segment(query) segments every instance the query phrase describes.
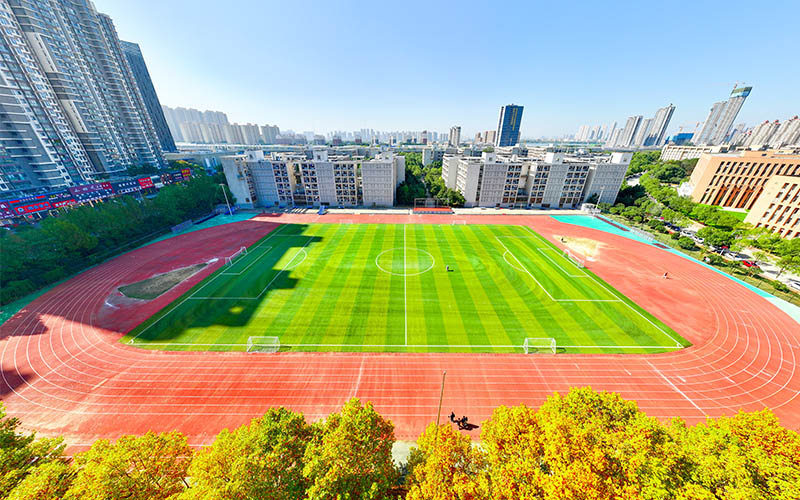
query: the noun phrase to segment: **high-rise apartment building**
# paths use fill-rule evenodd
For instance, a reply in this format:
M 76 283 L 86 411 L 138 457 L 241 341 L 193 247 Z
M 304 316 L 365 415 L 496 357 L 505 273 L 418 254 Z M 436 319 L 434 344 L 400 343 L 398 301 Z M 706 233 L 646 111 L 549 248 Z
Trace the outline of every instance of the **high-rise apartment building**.
M 649 135 L 651 127 L 653 123 L 653 118 L 648 118 L 642 120 L 630 145 L 630 146 L 638 148 L 644 145 L 647 136 Z
M 226 128 L 230 125 L 225 113 L 217 111 L 200 111 L 196 109 L 177 107 L 161 106 L 166 121 L 175 141 L 179 142 L 202 143 L 217 143 L 228 142 L 225 137 L 233 135 L 230 131 L 226 133 Z
M 461 127 L 459 126 L 454 126 L 450 128 L 448 144 L 453 147 L 458 147 L 460 143 Z
M 703 125 L 693 136 L 692 141 L 695 145 L 715 145 L 724 143 L 727 139 L 732 126 L 744 102 L 751 92 L 752 87 L 735 87 L 727 101 L 721 101 L 713 104 Z
M 1 76 L 2 82 L 0 109 L 4 134 L 0 135 L 3 152 L 0 168 L 0 190 L 18 194 L 74 185 L 93 180 L 96 175 L 113 176 L 123 172 L 128 166 L 145 164 L 160 167 L 165 165 L 156 133 L 110 17 L 97 13 L 90 0 L 5 0 L 0 3 Z
M 669 106 L 658 109 L 652 121 L 652 123 L 644 140 L 643 145 L 646 146 L 662 146 L 665 141 L 667 128 L 674 112 L 675 108 L 671 103 Z
M 626 124 L 624 128 L 619 136 L 615 146 L 626 148 L 634 145 L 633 141 L 641 124 L 642 119 L 642 115 L 635 115 L 637 116 L 632 116 L 627 119 Z
M 501 107 L 497 131 L 494 142 L 496 146 L 513 146 L 519 143 L 521 122 L 523 113 L 523 106 L 511 104 Z
M 766 121 L 754 127 L 749 137 L 744 144 L 747 147 L 759 148 L 769 144 L 774 134 L 778 131 L 780 124 L 778 120 L 771 121 Z
M 711 139 L 711 144 L 721 144 L 725 142 L 727 138 L 732 126 L 746 99 L 750 93 L 753 87 L 738 87 L 733 89 L 723 111 L 720 116 Z
M 783 122 L 770 140 L 769 145 L 770 147 L 775 148 L 792 145 L 800 145 L 800 118 L 797 116 Z
M 160 103 L 139 45 L 135 43 L 120 40 L 122 50 L 127 60 L 149 116 L 159 141 L 162 152 L 177 152 L 173 137 L 168 126 Z

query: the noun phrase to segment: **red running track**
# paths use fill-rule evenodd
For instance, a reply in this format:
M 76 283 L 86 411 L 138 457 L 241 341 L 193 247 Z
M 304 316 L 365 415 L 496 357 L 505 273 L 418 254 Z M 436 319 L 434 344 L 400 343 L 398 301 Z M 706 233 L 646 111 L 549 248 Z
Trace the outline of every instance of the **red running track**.
M 559 222 L 547 216 L 325 215 L 322 222 L 350 221 L 364 223 L 448 223 L 454 219 L 475 223 L 527 225 L 560 246 L 560 235 L 600 240 L 603 249 L 590 269 L 692 342 L 694 346 L 677 352 L 648 355 L 576 355 L 534 356 L 490 354 L 291 353 L 273 355 L 149 351 L 118 343 L 120 336 L 183 293 L 223 263 L 222 258 L 160 298 L 144 305 L 106 304 L 106 299 L 122 284 L 138 281 L 160 272 L 229 255 L 244 244 L 250 245 L 282 223 L 317 222 L 319 215 L 287 214 L 268 216 L 185 234 L 131 252 L 87 271 L 41 296 L 1 327 L 0 358 L 2 373 L 0 392 L 10 414 L 19 417 L 28 429 L 64 436 L 75 451 L 100 438 L 113 438 L 123 434 L 177 429 L 187 434 L 192 445 L 208 444 L 221 429 L 240 426 L 272 406 L 283 404 L 315 420 L 333 412 L 354 395 L 373 402 L 379 411 L 394 422 L 398 439 L 414 440 L 436 415 L 442 369 L 448 372 L 442 413 L 468 414 L 473 422 L 485 420 L 498 405 L 539 405 L 551 392 L 587 385 L 635 399 L 646 413 L 659 418 L 682 417 L 691 423 L 743 409 L 750 411 L 770 407 L 788 428 L 800 429 L 800 375 L 797 368 L 800 351 L 800 329 L 795 321 L 765 299 L 725 277 L 677 255 L 612 234 Z M 667 270 L 671 279 L 660 279 Z

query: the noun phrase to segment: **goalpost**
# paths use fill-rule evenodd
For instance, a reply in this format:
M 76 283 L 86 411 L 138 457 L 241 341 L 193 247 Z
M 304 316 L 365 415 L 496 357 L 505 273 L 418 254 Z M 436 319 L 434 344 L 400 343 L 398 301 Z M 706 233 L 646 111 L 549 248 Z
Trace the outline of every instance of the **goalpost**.
M 655 239 L 654 235 L 648 232 L 641 229 L 635 227 L 631 227 L 630 232 L 638 236 L 643 239 L 649 243 L 653 243 Z
M 584 268 L 585 264 L 584 260 L 580 258 L 576 255 L 572 253 L 569 249 L 564 249 L 563 255 L 579 268 Z
M 450 223 L 453 225 L 466 225 L 466 221 L 464 220 L 454 220 Z
M 249 336 L 247 344 L 247 352 L 250 353 L 254 352 L 275 353 L 280 350 L 280 342 L 278 337 L 272 336 Z
M 239 250 L 230 256 L 226 257 L 225 261 L 228 266 L 232 265 L 234 260 L 241 255 L 245 255 L 247 252 L 247 248 L 243 246 L 239 249 Z
M 548 352 L 554 354 L 557 352 L 557 346 L 555 338 L 524 338 L 523 349 L 525 354 L 540 353 Z

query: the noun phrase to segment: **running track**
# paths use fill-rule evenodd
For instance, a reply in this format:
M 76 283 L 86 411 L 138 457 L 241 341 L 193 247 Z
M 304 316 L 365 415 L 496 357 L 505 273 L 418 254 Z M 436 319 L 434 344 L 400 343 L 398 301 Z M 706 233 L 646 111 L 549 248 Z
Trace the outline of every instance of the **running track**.
M 560 246 L 559 235 L 594 238 L 606 245 L 590 269 L 691 341 L 695 345 L 677 352 L 651 355 L 564 355 L 313 353 L 266 355 L 148 351 L 117 343 L 118 338 L 223 264 L 222 258 L 160 298 L 143 306 L 106 306 L 105 301 L 120 284 L 135 282 L 160 272 L 230 254 L 244 244 L 250 245 L 282 223 L 316 222 L 320 216 L 305 214 L 266 216 L 186 234 L 138 249 L 87 271 L 40 297 L 2 326 L 0 334 L 0 394 L 10 415 L 20 417 L 26 428 L 47 435 L 64 435 L 73 450 L 80 450 L 98 438 L 114 438 L 122 434 L 180 429 L 193 445 L 208 444 L 221 429 L 240 426 L 272 406 L 283 405 L 302 412 L 313 421 L 333 412 L 354 395 L 373 402 L 379 411 L 394 422 L 398 439 L 413 440 L 436 415 L 442 369 L 448 371 L 442 413 L 468 414 L 471 421 L 481 422 L 499 405 L 539 405 L 551 392 L 587 385 L 635 399 L 647 414 L 664 419 L 679 415 L 692 424 L 712 416 L 771 408 L 788 428 L 800 429 L 800 328 L 794 320 L 761 297 L 717 273 L 668 252 L 615 235 L 557 221 L 547 216 L 326 215 L 319 222 L 448 223 L 453 219 L 482 223 L 527 225 Z M 660 278 L 668 270 L 670 280 Z

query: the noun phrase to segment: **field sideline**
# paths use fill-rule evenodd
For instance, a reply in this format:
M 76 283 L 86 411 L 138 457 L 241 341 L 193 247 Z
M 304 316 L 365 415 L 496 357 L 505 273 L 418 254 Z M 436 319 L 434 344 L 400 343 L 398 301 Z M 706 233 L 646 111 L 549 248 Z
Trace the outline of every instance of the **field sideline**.
M 469 352 L 521 352 L 525 337 L 555 337 L 560 352 L 619 353 L 673 351 L 690 343 L 587 270 L 578 267 L 557 248 L 527 227 L 483 225 L 286 224 L 264 237 L 230 265 L 221 268 L 125 336 L 121 341 L 145 348 L 176 350 L 244 350 L 249 336 L 278 336 L 283 350 L 326 351 Z

